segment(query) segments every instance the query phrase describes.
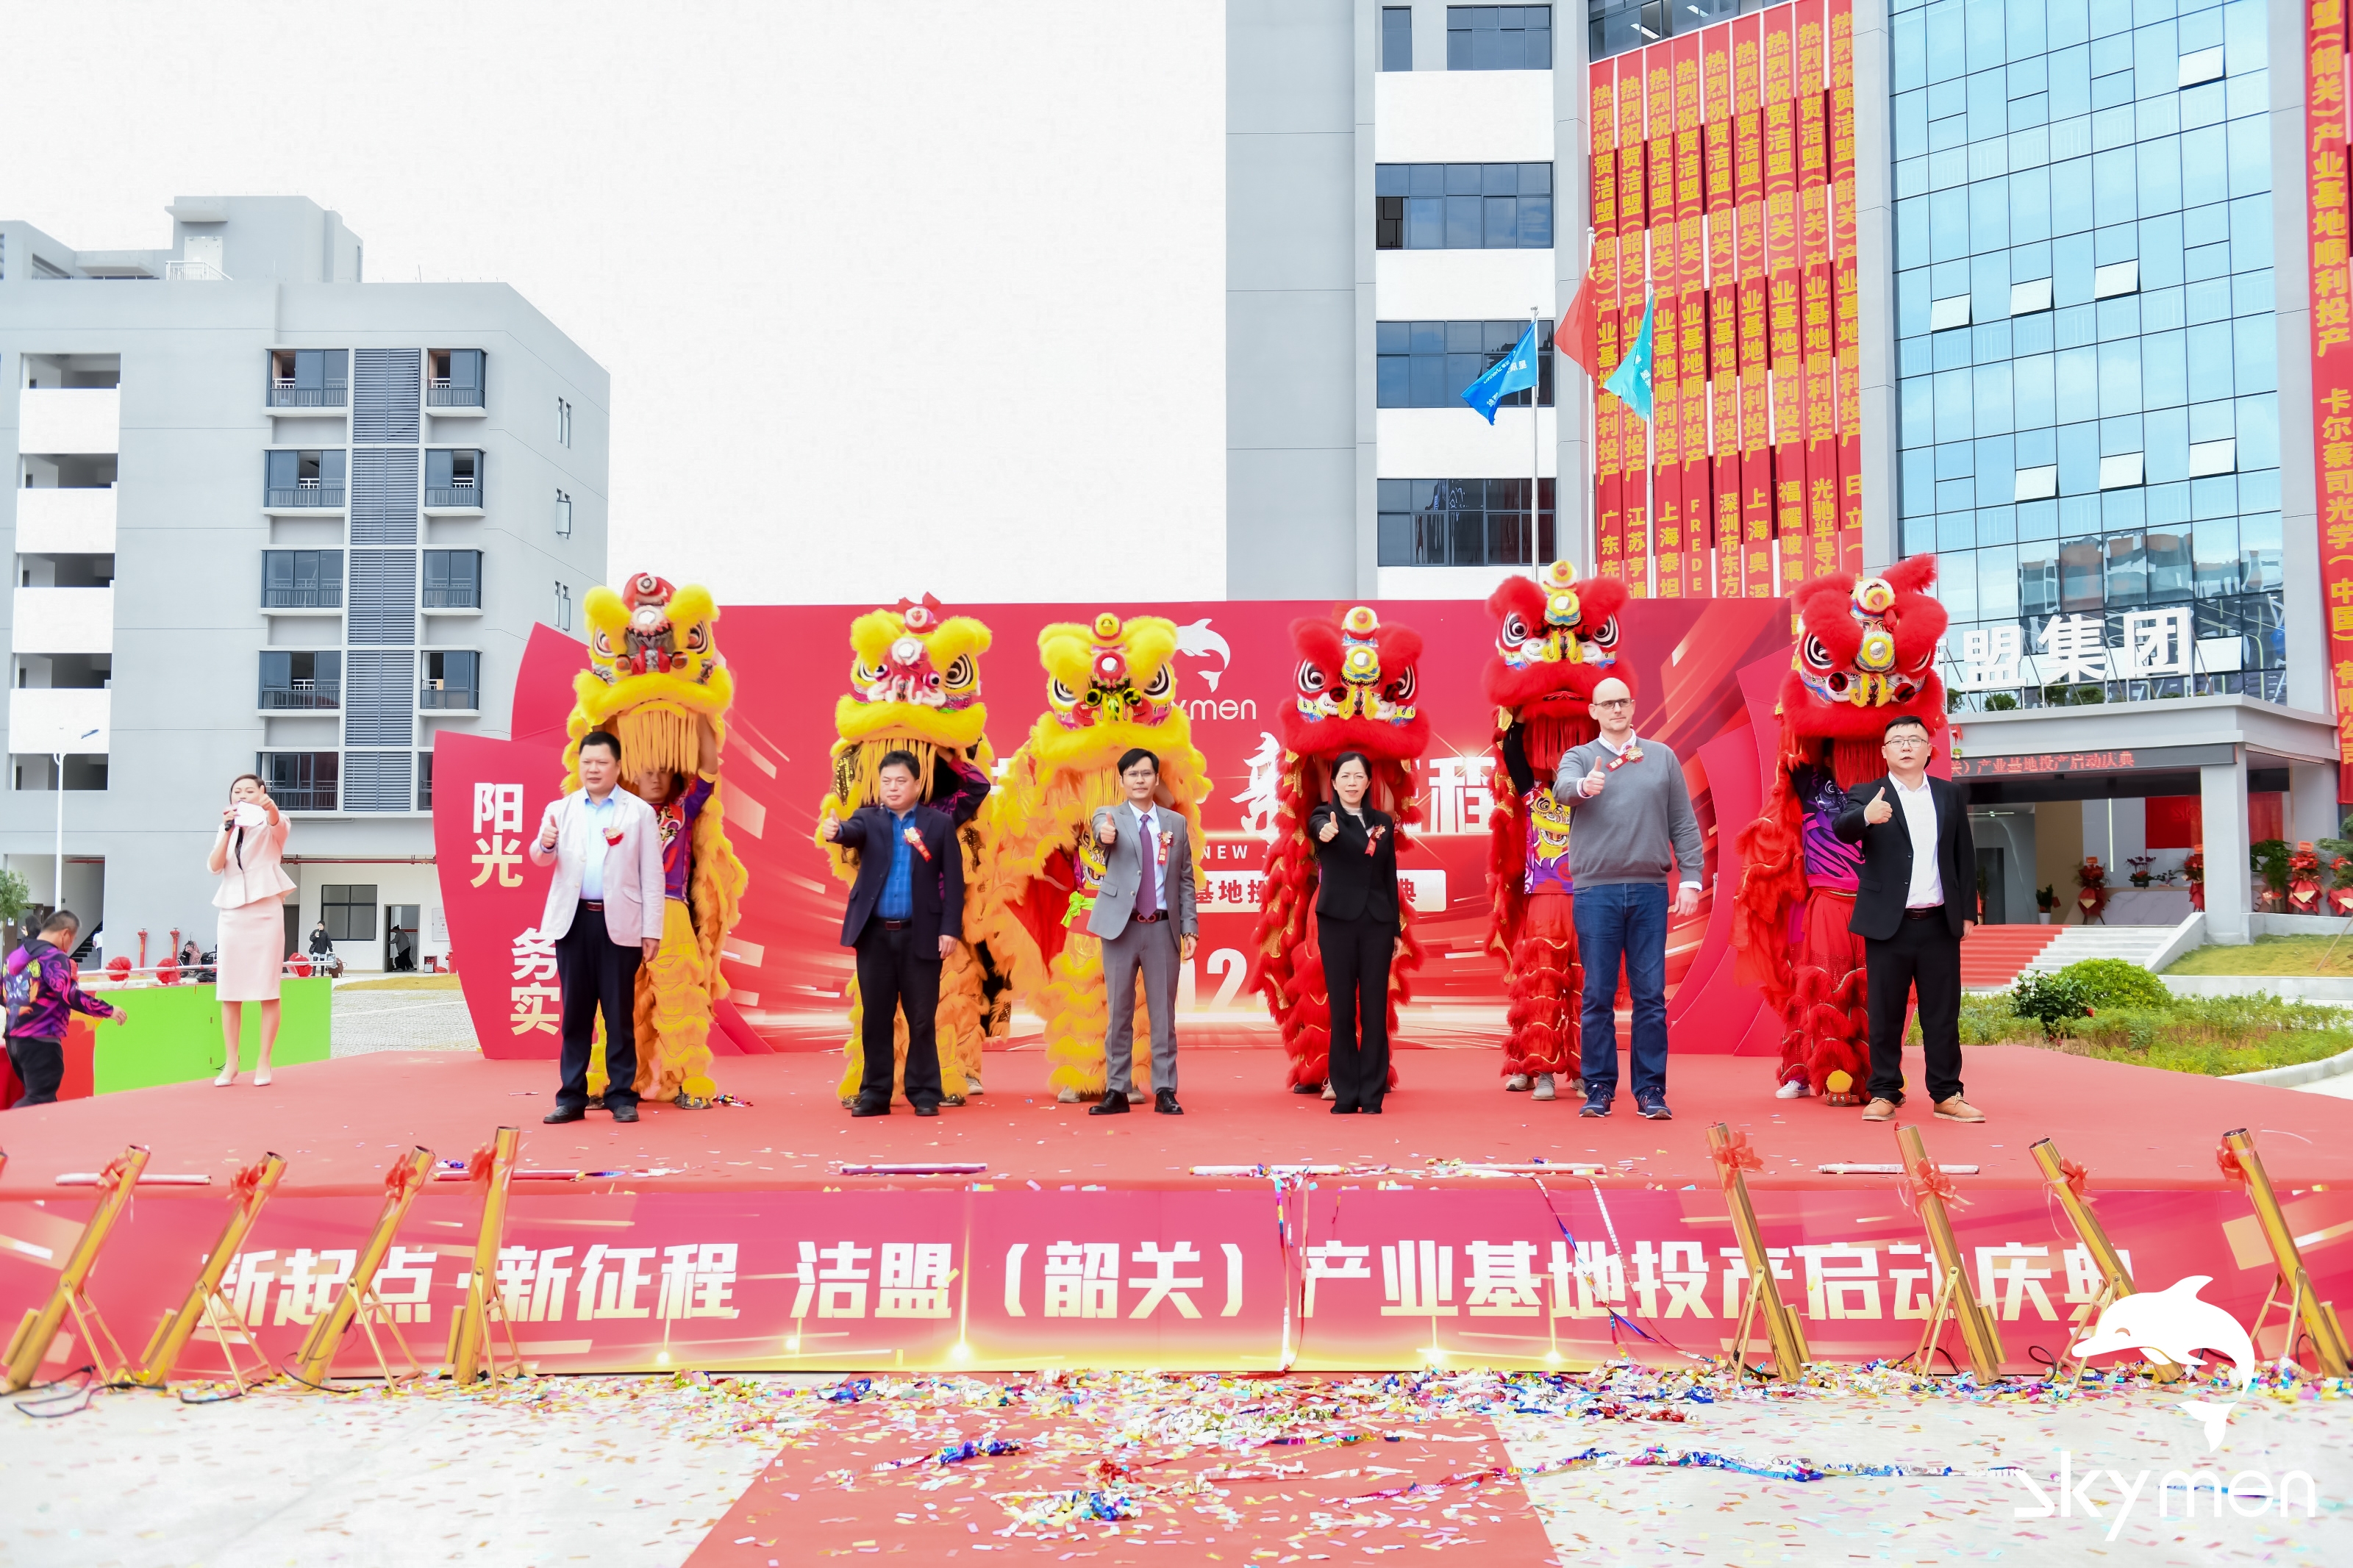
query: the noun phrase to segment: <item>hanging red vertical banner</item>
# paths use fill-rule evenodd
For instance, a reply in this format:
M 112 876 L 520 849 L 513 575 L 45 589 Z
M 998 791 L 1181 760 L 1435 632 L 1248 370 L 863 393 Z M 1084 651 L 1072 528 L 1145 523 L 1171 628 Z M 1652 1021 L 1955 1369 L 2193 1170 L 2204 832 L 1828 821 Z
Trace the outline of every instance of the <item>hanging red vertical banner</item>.
M 1676 596 L 1707 596 L 1711 587 L 1712 497 L 1707 465 L 1708 449 L 1705 195 L 1702 35 L 1693 34 L 1675 39 L 1676 187 L 1677 245 L 1676 268 L 1682 363 L 1680 467 L 1677 481 L 1682 510 L 1682 545 Z
M 1764 597 L 1775 593 L 1771 557 L 1772 495 L 1769 447 L 1769 353 L 1767 329 L 1767 254 L 1765 247 L 1762 114 L 1763 51 L 1761 17 L 1752 14 L 1731 22 L 1735 266 L 1739 419 L 1737 488 L 1743 596 Z
M 1592 152 L 1591 224 L 1596 238 L 1590 270 L 1596 290 L 1596 377 L 1591 392 L 1594 406 L 1593 556 L 1587 567 L 1597 575 L 1616 576 L 1621 558 L 1623 520 L 1620 506 L 1619 400 L 1601 390 L 1601 384 L 1617 366 L 1620 353 L 1618 278 L 1618 172 L 1616 61 L 1604 59 L 1589 68 L 1589 113 Z
M 1859 388 L 1860 329 L 1857 233 L 1855 219 L 1855 103 L 1852 0 L 1830 0 L 1829 122 L 1835 310 L 1839 503 L 1838 570 L 1858 572 L 1863 569 L 1862 451 Z
M 1794 91 L 1795 6 L 1781 6 L 1762 14 L 1765 219 L 1767 284 L 1767 333 L 1771 365 L 1774 535 L 1778 545 L 1778 577 L 1784 591 L 1794 587 L 1807 576 L 1804 542 L 1806 509 L 1804 375 L 1802 343 L 1801 261 L 1797 198 L 1797 119 Z
M 2328 634 L 2328 657 L 2338 716 L 2341 763 L 2353 764 L 2353 289 L 2348 289 L 2348 231 L 2346 46 L 2342 0 L 2305 0 L 2306 92 L 2304 147 L 2309 228 L 2307 255 L 2313 365 L 2313 395 L 2324 606 Z
M 1620 405 L 1620 574 L 1631 591 L 1648 594 L 1649 521 L 1647 490 L 1649 424 L 1632 409 Z M 1646 306 L 1648 235 L 1644 229 L 1628 225 L 1621 206 L 1619 268 L 1620 289 L 1620 354 L 1630 351 L 1642 324 Z
M 1742 552 L 1738 500 L 1737 321 L 1733 166 L 1732 26 L 1722 23 L 1702 33 L 1704 142 L 1707 247 L 1709 459 L 1707 491 L 1710 498 L 1713 574 L 1706 592 L 1718 596 L 1739 597 Z
M 1827 185 L 1799 191 L 1801 241 L 1803 258 L 1801 321 L 1806 370 L 1808 571 L 1812 576 L 1836 570 L 1838 511 L 1837 427 L 1835 408 L 1834 321 Z

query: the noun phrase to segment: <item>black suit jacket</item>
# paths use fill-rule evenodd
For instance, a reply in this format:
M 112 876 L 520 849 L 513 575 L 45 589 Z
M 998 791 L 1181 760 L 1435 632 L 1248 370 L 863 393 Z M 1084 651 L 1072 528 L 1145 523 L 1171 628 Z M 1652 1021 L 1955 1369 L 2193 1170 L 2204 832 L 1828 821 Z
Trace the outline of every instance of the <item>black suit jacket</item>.
M 1317 913 L 1347 920 L 1365 918 L 1396 923 L 1398 919 L 1395 822 L 1388 815 L 1366 805 L 1362 826 L 1345 812 L 1326 802 L 1310 814 L 1307 830 L 1318 859 L 1319 888 Z M 1329 844 L 1319 840 L 1322 823 L 1336 816 L 1340 830 Z M 1368 830 L 1378 827 L 1377 837 Z
M 949 816 L 928 805 L 917 805 L 913 818 L 931 858 L 915 852 L 911 861 L 911 916 L 918 931 L 961 938 L 964 895 L 963 858 Z M 893 817 L 880 805 L 866 805 L 840 822 L 839 844 L 860 854 L 858 871 L 849 901 L 841 939 L 843 946 L 854 946 L 872 918 L 887 881 L 892 858 Z
M 1885 940 L 1894 936 L 1905 919 L 1913 871 L 1913 843 L 1894 783 L 1884 775 L 1851 790 L 1832 826 L 1839 839 L 1862 845 L 1863 859 L 1850 931 L 1869 939 Z M 1936 811 L 1938 870 L 1944 895 L 1945 923 L 1955 939 L 1962 936 L 1965 921 L 1978 916 L 1975 849 L 1966 805 L 1959 785 L 1932 775 L 1926 781 Z M 1884 823 L 1869 824 L 1864 817 L 1864 808 L 1884 788 L 1892 813 Z

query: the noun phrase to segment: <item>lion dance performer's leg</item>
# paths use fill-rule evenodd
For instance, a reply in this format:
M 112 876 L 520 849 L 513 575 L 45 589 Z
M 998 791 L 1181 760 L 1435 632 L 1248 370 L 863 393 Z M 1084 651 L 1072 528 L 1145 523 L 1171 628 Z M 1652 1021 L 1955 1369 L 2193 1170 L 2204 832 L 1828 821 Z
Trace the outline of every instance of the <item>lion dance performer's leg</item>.
M 1571 894 L 1538 893 L 1526 897 L 1520 938 L 1512 953 L 1505 1069 L 1508 1075 L 1576 1075 L 1579 1063 L 1578 1025 L 1583 977 L 1577 957 Z
M 1100 940 L 1074 926 L 1050 966 L 1048 982 L 1038 995 L 1036 1009 L 1045 1020 L 1045 1046 L 1050 1067 L 1049 1081 L 1059 1096 L 1067 1091 L 1076 1098 L 1097 1098 L 1104 1091 L 1106 1078 L 1103 1052 L 1108 1015 Z
M 696 1081 L 710 1084 L 712 1056 L 708 1044 L 712 1003 L 703 973 L 702 953 L 685 903 L 666 899 L 663 937 L 653 959 L 640 967 L 635 999 L 635 1028 L 639 1048 L 636 1086 L 640 1099 L 666 1102 L 707 1100 L 708 1089 L 699 1094 L 686 1086 Z
M 1794 1037 L 1804 1054 L 1804 1071 L 1813 1093 L 1831 1106 L 1860 1104 L 1867 1079 L 1869 1039 L 1864 941 L 1848 929 L 1855 902 L 1851 895 L 1818 888 L 1810 890 L 1803 910 L 1803 923 L 1793 986 Z

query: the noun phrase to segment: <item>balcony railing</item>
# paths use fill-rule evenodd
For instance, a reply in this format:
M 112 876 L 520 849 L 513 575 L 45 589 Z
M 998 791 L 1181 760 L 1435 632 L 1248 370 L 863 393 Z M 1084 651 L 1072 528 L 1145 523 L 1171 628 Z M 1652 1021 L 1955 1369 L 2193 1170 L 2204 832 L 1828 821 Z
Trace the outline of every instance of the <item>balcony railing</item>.
M 426 395 L 427 406 L 456 407 L 479 407 L 483 405 L 483 391 L 480 385 L 456 385 L 447 377 L 435 377 L 428 382 Z
M 425 492 L 425 506 L 431 508 L 481 508 L 481 489 L 470 479 L 451 482 L 450 486 L 443 488 L 427 488 Z
M 164 262 L 164 279 L 171 281 L 231 281 L 228 276 L 216 266 L 207 260 L 196 259 L 174 259 Z
M 428 609 L 480 609 L 479 584 L 427 584 L 422 590 L 422 607 Z
M 290 585 L 266 584 L 263 589 L 263 608 L 280 608 L 341 609 L 343 605 L 342 584 L 338 581 L 332 583 Z
M 338 808 L 338 795 L 336 784 L 328 783 L 320 784 L 272 784 L 268 791 L 274 802 L 285 810 L 332 812 Z
M 419 708 L 427 710 L 471 710 L 477 708 L 477 690 L 471 686 L 461 686 L 444 680 L 426 680 L 420 688 Z
M 344 488 L 341 485 L 325 485 L 317 480 L 306 479 L 290 489 L 271 487 L 266 489 L 266 506 L 272 508 L 342 508 L 344 504 Z
M 274 381 L 267 391 L 267 406 L 276 408 L 338 408 L 347 406 L 348 386 L 300 387 L 290 381 Z
M 260 708 L 270 710 L 332 710 L 340 709 L 340 681 L 294 678 L 283 686 L 263 686 L 260 689 Z

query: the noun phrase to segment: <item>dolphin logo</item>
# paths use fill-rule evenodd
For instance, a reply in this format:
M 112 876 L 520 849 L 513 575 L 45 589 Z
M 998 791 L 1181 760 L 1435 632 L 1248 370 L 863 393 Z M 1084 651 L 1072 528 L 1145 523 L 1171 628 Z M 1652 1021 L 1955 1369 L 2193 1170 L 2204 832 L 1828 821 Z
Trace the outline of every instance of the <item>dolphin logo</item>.
M 1212 629 L 1209 619 L 1206 617 L 1177 628 L 1177 652 L 1202 658 L 1214 654 L 1220 661 L 1217 670 L 1201 669 L 1199 673 L 1213 693 L 1231 660 L 1229 646 L 1222 636 Z
M 2230 1313 L 2200 1299 L 2199 1290 L 2211 1280 L 2209 1276 L 2188 1276 L 2161 1291 L 2137 1294 L 2111 1302 L 2102 1312 L 2092 1334 L 2075 1348 L 2084 1357 L 2130 1349 L 2154 1351 L 2188 1368 L 2204 1364 L 2193 1352 L 2200 1348 L 2220 1352 L 2233 1363 L 2238 1384 L 2232 1401 L 2226 1402 L 2182 1401 L 2179 1406 L 2204 1426 L 2211 1450 L 2219 1447 L 2228 1416 L 2252 1383 L 2257 1353 L 2248 1334 Z

